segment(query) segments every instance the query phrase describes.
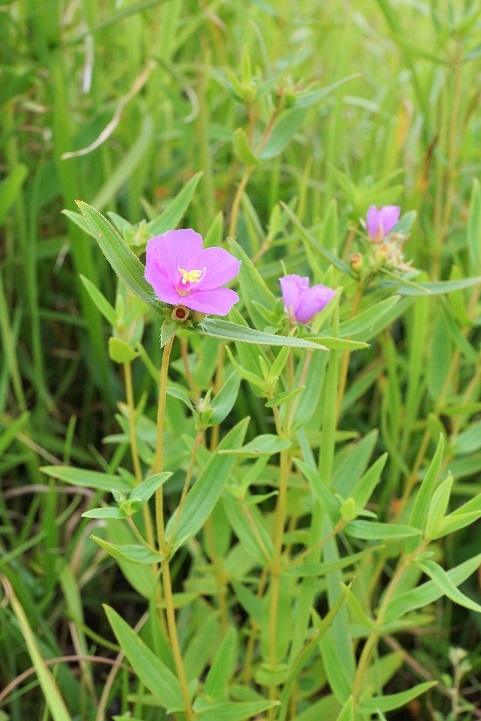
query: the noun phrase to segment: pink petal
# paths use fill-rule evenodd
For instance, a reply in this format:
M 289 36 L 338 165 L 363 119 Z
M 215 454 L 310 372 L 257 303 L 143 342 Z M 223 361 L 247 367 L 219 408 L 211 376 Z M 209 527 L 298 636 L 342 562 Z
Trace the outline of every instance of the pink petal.
M 181 303 L 187 307 L 193 310 L 208 314 L 219 315 L 223 316 L 227 314 L 235 303 L 239 300 L 238 294 L 230 288 L 218 288 L 210 290 L 204 290 L 200 288 L 194 291 L 189 295 L 182 298 Z
M 156 266 L 162 269 L 173 285 L 177 285 L 180 279 L 179 267 L 188 271 L 199 268 L 199 259 L 202 249 L 202 237 L 191 229 L 181 229 L 167 232 L 148 241 L 146 252 L 146 266 Z
M 279 280 L 281 287 L 284 304 L 286 311 L 295 314 L 303 288 L 301 281 L 306 280 L 297 275 L 292 274 L 281 278 Z M 308 286 L 308 278 L 307 280 L 307 288 Z
M 298 306 L 295 313 L 296 320 L 304 324 L 309 322 L 315 314 L 319 313 L 330 301 L 336 294 L 334 290 L 322 285 L 316 285 L 311 288 L 303 292 L 300 298 Z
M 376 238 L 379 230 L 380 221 L 379 216 L 379 212 L 375 206 L 371 205 L 368 211 L 366 216 L 367 230 L 369 235 L 372 239 Z
M 175 285 L 165 273 L 163 268 L 158 265 L 152 258 L 152 256 L 147 256 L 147 260 L 145 274 L 145 278 L 152 286 L 158 298 L 163 302 L 175 305 L 183 302 L 175 288 Z
M 401 207 L 393 205 L 388 205 L 390 206 L 385 206 L 380 209 L 379 213 L 384 235 L 389 234 L 399 220 Z
M 233 255 L 226 250 L 218 247 L 211 247 L 203 250 L 200 255 L 199 260 L 199 269 L 206 268 L 205 274 L 201 282 L 202 290 L 211 290 L 224 285 L 234 278 L 238 274 L 240 266 L 240 261 L 236 259 Z

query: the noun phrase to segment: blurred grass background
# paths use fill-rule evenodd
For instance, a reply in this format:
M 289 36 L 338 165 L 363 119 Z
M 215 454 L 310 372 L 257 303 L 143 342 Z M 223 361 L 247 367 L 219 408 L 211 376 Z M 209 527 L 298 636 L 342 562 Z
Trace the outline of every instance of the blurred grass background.
M 106 352 L 106 325 L 78 279 L 83 273 L 113 301 L 116 281 L 92 239 L 60 212 L 75 209 L 75 199 L 83 199 L 103 212 L 112 210 L 134 223 L 160 213 L 195 173 L 204 171 L 183 225 L 205 233 L 220 212 L 226 237 L 244 167 L 233 152 L 233 132 L 240 127 L 258 142 L 276 109 L 288 106 L 291 91 L 316 90 L 346 80 L 307 111 L 288 147 L 276 157 L 262 161 L 251 173 L 234 232 L 254 252 L 262 245 L 275 204 L 298 197 L 297 213 L 307 227 L 317 228 L 331 213 L 339 253 L 348 252 L 355 227 L 370 204 L 396 203 L 419 216 L 404 253 L 433 280 L 453 277 L 453 266 L 470 275 L 481 274 L 479 258 L 467 257 L 466 225 L 473 180 L 480 173 L 481 6 L 466 0 L 395 1 L 224 0 L 58 1 L 15 0 L 0 7 L 1 84 L 0 289 L 0 474 L 5 492 L 1 498 L 3 561 L 33 627 L 44 631 L 46 656 L 61 656 L 68 628 L 58 605 L 76 618 L 94 607 L 94 593 L 81 614 L 78 587 L 67 566 L 56 563 L 56 548 L 73 561 L 79 531 L 73 535 L 80 497 L 58 499 L 39 471 L 41 464 L 59 462 L 107 468 L 110 457 L 98 454 L 100 440 L 114 425 L 115 402 L 122 399 L 122 384 Z M 408 362 L 417 364 L 419 402 L 428 417 L 447 378 L 449 362 L 437 352 L 455 353 L 435 331 L 436 305 L 426 308 L 426 342 Z M 0 668 L 5 678 L 14 678 L 30 664 L 25 654 L 18 654 L 19 632 L 2 626 Z M 234 93 L 232 73 L 258 90 L 255 100 L 245 103 Z M 80 684 L 63 669 L 63 682 L 88 705 L 88 671 Z M 480 368 L 473 361 L 453 367 L 468 384 Z M 400 390 L 407 361 L 401 356 L 389 366 Z M 25 703 L 19 696 L 10 709 L 12 721 L 25 718 Z M 477 446 L 464 475 L 469 478 L 481 468 Z M 473 303 L 463 322 L 479 339 Z M 97 566 L 93 586 L 113 583 Z M 289 246 L 279 244 L 271 258 L 280 258 Z M 81 648 L 89 624 L 79 621 Z M 157 341 L 153 332 L 147 340 L 153 350 Z M 440 364 L 428 364 L 434 353 Z M 417 425 L 418 438 L 426 424 Z

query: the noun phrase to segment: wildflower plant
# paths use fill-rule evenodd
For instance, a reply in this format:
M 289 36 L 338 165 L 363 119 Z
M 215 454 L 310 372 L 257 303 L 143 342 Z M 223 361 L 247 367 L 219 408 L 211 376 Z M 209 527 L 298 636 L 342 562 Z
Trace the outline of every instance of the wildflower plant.
M 43 469 L 52 477 L 104 491 L 110 487 L 112 500 L 84 512 L 84 517 L 105 524 L 105 531 L 91 536 L 116 562 L 149 609 L 149 633 L 137 633 L 114 607 L 104 607 L 118 644 L 148 696 L 134 696 L 138 708 L 158 708 L 162 718 L 219 720 L 311 718 L 364 721 L 405 706 L 437 684 L 424 679 L 392 694 L 383 689 L 402 663 L 402 656 L 380 655 L 382 639 L 430 623 L 430 615 L 421 610 L 443 595 L 477 613 L 481 606 L 458 588 L 480 563 L 479 555 L 446 571 L 435 557 L 437 540 L 481 518 L 481 496 L 476 496 L 452 512 L 447 512 L 453 479 L 443 471 L 444 435 L 438 437 L 435 453 L 418 488 L 402 495 L 390 518 L 379 518 L 372 500 L 387 470 L 387 452 L 370 461 L 376 436 L 369 434 L 336 450 L 343 437 L 338 425 L 348 401 L 347 380 L 352 353 L 369 353 L 368 341 L 382 334 L 405 307 L 397 302 L 402 293 L 428 295 L 433 285 L 406 280 L 404 266 L 393 264 L 387 276 L 375 253 L 387 245 L 403 243 L 408 233 L 397 208 L 368 216 L 369 270 L 364 276 L 354 267 L 320 248 L 320 258 L 331 265 L 313 285 L 307 275 L 281 274 L 270 288 L 243 247 L 231 239 L 230 248 L 202 247 L 202 237 L 193 230 L 166 230 L 147 241 L 145 267 L 105 217 L 85 203 L 78 203 L 81 213 L 121 282 L 116 310 L 88 281 L 85 289 L 114 328 L 109 346 L 112 359 L 123 366 L 127 403 L 118 419 L 123 433 L 114 442 L 129 443 L 134 474 L 120 467 L 115 477 L 56 466 Z M 155 422 L 135 403 L 131 364 L 141 359 L 158 385 Z M 237 412 L 243 381 L 266 419 L 253 434 L 250 418 Z M 381 596 L 371 605 L 366 596 L 371 574 L 378 575 L 393 557 L 397 565 Z M 141 343 L 145 323 L 159 324 L 160 368 L 156 369 Z M 311 254 L 311 236 L 291 209 L 284 208 L 284 225 L 290 219 Z M 183 582 L 172 571 L 188 559 L 191 567 Z M 186 620 L 199 618 L 190 632 L 185 629 Z M 374 281 L 380 295 L 368 300 Z
M 480 290 L 481 286 L 481 185 L 471 177 L 475 171 L 480 30 L 477 3 L 438 3 L 432 12 L 389 0 L 359 4 L 353 22 L 341 23 L 343 3 L 71 3 L 23 4 L 4 5 L 5 81 L 2 85 L 5 179 L 1 183 L 0 354 L 0 514 L 0 679 L 0 718 L 51 718 L 55 721 L 432 721 L 479 720 L 479 547 L 481 444 Z M 80 151 L 81 145 L 112 115 L 95 142 Z M 414 23 L 424 41 L 420 47 L 407 31 Z

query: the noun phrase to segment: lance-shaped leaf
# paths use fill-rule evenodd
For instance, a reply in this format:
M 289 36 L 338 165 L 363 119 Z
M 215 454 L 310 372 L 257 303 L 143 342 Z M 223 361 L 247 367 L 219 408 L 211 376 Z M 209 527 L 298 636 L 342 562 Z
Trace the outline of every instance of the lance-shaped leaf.
M 187 496 L 179 519 L 177 520 L 178 511 L 173 515 L 166 527 L 166 536 L 175 549 L 186 543 L 201 529 L 218 501 L 236 461 L 236 456 L 222 455 L 216 452 L 211 457 L 204 469 Z M 242 445 L 250 418 L 246 418 L 234 427 L 219 444 L 218 451 L 227 450 Z M 169 538 L 173 532 L 173 538 Z
M 147 224 L 146 229 L 153 237 L 164 233 L 167 231 L 175 228 L 188 208 L 203 172 L 201 170 L 189 180 L 165 211 L 159 217 Z
M 45 466 L 40 470 L 49 476 L 79 487 L 90 488 L 103 491 L 110 491 L 115 490 L 123 492 L 130 492 L 132 489 L 132 485 L 127 479 L 115 475 L 63 466 Z
M 108 619 L 120 646 L 126 655 L 138 678 L 145 687 L 151 691 L 165 709 L 179 711 L 183 709 L 184 705 L 180 683 L 169 668 L 162 662 L 119 615 L 115 610 L 104 604 L 104 607 Z
M 360 707 L 362 711 L 370 713 L 374 712 L 378 710 L 382 711 L 390 711 L 404 707 L 411 701 L 437 684 L 437 681 L 432 681 L 416 685 L 416 686 L 403 692 L 383 696 L 373 697 L 367 700 L 361 702 Z
M 307 339 L 276 335 L 271 333 L 267 333 L 227 321 L 209 318 L 205 318 L 199 325 L 192 328 L 195 332 L 216 338 L 229 341 L 239 341 L 247 343 L 275 346 L 286 346 L 297 348 L 315 350 L 329 350 L 319 343 L 311 341 Z
M 144 277 L 144 267 L 112 225 L 100 212 L 82 201 L 76 201 L 79 209 L 91 228 L 100 247 L 116 274 L 126 286 L 156 312 L 160 313 L 161 305 L 155 298 L 151 287 Z

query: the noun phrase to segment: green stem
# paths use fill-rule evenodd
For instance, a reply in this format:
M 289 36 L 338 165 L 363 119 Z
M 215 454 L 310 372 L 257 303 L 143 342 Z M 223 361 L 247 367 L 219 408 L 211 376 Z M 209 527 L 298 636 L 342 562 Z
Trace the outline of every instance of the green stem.
M 181 496 L 177 510 L 175 519 L 170 537 L 167 544 L 169 546 L 172 544 L 177 526 L 182 512 L 185 500 L 190 484 L 199 446 L 203 438 L 203 431 L 199 430 L 196 435 L 191 455 Z
M 244 171 L 243 175 L 236 192 L 233 202 L 231 210 L 231 217 L 229 227 L 229 236 L 233 237 L 235 234 L 240 203 L 241 199 L 246 187 L 250 177 L 251 173 L 251 169 L 246 167 Z
M 168 371 L 170 356 L 175 335 L 167 343 L 164 349 L 160 373 L 157 418 L 156 453 L 154 469 L 154 473 L 161 473 L 163 469 L 164 441 L 165 411 L 167 382 L 168 378 Z M 155 493 L 156 522 L 159 548 L 162 553 L 165 546 L 165 536 L 163 512 L 163 491 L 162 486 Z
M 373 654 L 377 646 L 381 634 L 380 629 L 384 622 L 384 617 L 390 601 L 402 577 L 411 564 L 414 559 L 422 552 L 429 541 L 424 539 L 417 548 L 411 553 L 400 560 L 397 568 L 385 592 L 377 617 L 377 624 L 378 628 L 371 631 L 368 637 L 361 653 L 354 678 L 352 695 L 355 703 L 362 688 L 365 677 Z
M 159 550 L 165 556 L 161 564 L 166 615 L 170 641 L 173 653 L 174 661 L 184 700 L 185 706 L 184 710 L 187 721 L 191 721 L 194 717 L 177 631 L 169 561 L 169 551 L 165 538 L 165 531 L 162 486 L 156 492 L 155 502 L 156 508 L 156 519 Z M 163 469 L 165 413 L 169 361 L 173 343 L 175 336 L 165 344 L 162 360 L 159 383 L 159 394 L 157 418 L 156 454 L 154 472 L 161 473 Z
M 129 413 L 129 431 L 132 460 L 137 484 L 140 484 L 143 480 L 143 474 L 139 458 L 135 425 L 135 415 L 136 411 L 134 398 L 132 378 L 131 362 L 123 363 L 126 391 L 126 396 Z M 149 546 L 155 546 L 155 538 L 153 528 L 151 515 L 149 509 L 148 504 L 145 504 L 142 509 L 147 539 Z

